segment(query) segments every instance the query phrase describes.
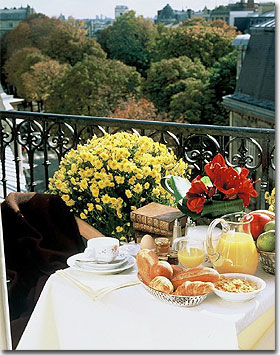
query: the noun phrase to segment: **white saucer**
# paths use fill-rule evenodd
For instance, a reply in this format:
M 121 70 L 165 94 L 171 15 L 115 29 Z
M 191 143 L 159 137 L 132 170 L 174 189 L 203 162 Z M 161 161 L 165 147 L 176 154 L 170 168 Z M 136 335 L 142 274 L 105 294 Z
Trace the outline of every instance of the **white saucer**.
M 79 258 L 82 253 L 80 253 L 72 256 L 67 259 L 67 265 L 76 270 L 98 274 L 112 274 L 119 273 L 132 267 L 136 264 L 136 260 L 135 258 L 131 256 L 127 256 L 127 258 L 124 263 L 117 267 L 109 269 L 96 269 L 90 266 L 90 267 L 85 263 L 77 262 L 77 257 L 79 260 Z
M 85 256 L 85 253 L 80 253 L 75 255 L 76 257 L 75 261 L 78 265 L 85 266 L 88 268 L 98 270 L 105 270 L 109 269 L 110 270 L 119 267 L 127 261 L 128 257 L 125 253 L 120 253 L 116 258 L 116 259 L 108 263 L 100 263 L 93 261 L 92 261 Z

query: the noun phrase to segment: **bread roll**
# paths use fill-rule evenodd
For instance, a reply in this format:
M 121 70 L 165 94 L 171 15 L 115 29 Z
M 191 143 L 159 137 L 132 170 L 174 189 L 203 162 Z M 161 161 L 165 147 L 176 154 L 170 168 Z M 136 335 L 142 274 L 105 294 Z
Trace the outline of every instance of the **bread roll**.
M 163 276 L 169 279 L 171 279 L 173 275 L 173 270 L 170 264 L 166 261 L 161 261 L 161 260 L 157 262 L 159 263 L 154 264 L 151 268 L 151 275 L 152 279 L 156 277 L 157 276 Z
M 183 271 L 184 269 L 178 265 L 172 264 L 171 266 L 173 270 L 173 277 L 174 277 L 179 273 Z
M 138 269 L 138 272 L 142 279 L 144 283 L 148 285 L 153 278 L 151 276 L 151 268 L 154 264 L 158 263 L 158 257 L 154 251 L 147 249 L 142 249 L 137 253 L 136 257 L 136 261 Z
M 194 296 L 206 294 L 214 290 L 214 286 L 213 283 L 209 282 L 193 281 L 194 282 L 189 281 L 185 281 L 183 284 L 178 287 L 174 293 L 175 295 L 188 296 Z
M 170 280 L 167 278 L 163 276 L 157 276 L 149 283 L 149 287 L 150 287 L 156 290 L 160 291 L 164 293 L 168 293 L 169 294 L 173 292 L 174 288 Z
M 210 282 L 214 283 L 218 281 L 219 279 L 219 273 L 215 270 L 210 268 L 204 267 L 196 267 L 198 268 L 193 268 L 186 270 L 183 271 L 174 276 L 171 280 L 172 283 L 174 287 L 174 289 L 176 289 L 182 284 L 186 281 L 197 281 Z

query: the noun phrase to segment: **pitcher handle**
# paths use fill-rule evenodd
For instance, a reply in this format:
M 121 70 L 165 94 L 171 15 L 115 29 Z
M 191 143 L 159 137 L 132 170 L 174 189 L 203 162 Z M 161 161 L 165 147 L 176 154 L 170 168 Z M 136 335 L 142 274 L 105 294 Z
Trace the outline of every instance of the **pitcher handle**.
M 222 225 L 223 229 L 227 224 L 223 218 L 217 218 L 211 222 L 208 228 L 206 240 L 206 246 L 208 255 L 211 256 L 211 259 L 216 261 L 219 257 L 220 256 L 218 252 L 215 252 L 215 248 L 213 247 L 212 240 L 212 234 L 215 227 L 220 223 Z

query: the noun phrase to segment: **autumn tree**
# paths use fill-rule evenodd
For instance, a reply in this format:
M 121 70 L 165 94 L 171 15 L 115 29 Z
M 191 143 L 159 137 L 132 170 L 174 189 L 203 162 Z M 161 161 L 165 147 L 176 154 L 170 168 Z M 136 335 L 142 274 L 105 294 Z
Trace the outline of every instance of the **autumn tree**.
M 20 22 L 14 29 L 9 32 L 6 51 L 7 55 L 6 59 L 10 57 L 13 53 L 21 49 L 30 47 L 37 48 L 41 50 L 45 49 L 46 42 L 51 32 L 61 21 L 53 18 L 48 18 L 47 16 L 40 14 L 34 14 L 25 20 Z
M 147 79 L 143 82 L 142 89 L 145 98 L 152 101 L 160 113 L 169 113 L 171 108 L 170 104 L 174 95 L 186 90 L 191 83 L 190 79 L 200 80 L 201 84 L 206 85 L 209 79 L 209 73 L 197 57 L 193 60 L 184 56 L 183 57 L 168 59 L 164 59 L 156 63 L 152 63 L 150 68 L 147 72 Z
M 108 58 L 119 60 L 128 65 L 136 67 L 137 71 L 144 75 L 146 71 L 149 67 L 151 58 L 150 49 L 157 33 L 157 28 L 150 19 L 145 19 L 141 16 L 135 17 L 135 11 L 130 11 L 120 16 L 119 16 L 113 24 L 103 31 L 99 32 L 97 39 L 106 53 L 108 54 Z
M 71 18 L 65 22 L 60 21 L 53 29 L 50 33 L 46 41 L 44 51 L 47 55 L 61 63 L 68 63 L 73 66 L 78 62 L 82 60 L 84 54 L 94 55 L 100 58 L 106 58 L 106 53 L 102 50 L 101 46 L 97 43 L 95 39 L 86 37 L 87 31 L 81 22 Z
M 64 76 L 68 68 L 68 64 L 61 64 L 54 60 L 50 60 L 43 62 L 39 62 L 31 66 L 30 70 L 22 75 L 23 84 L 24 92 L 24 96 L 27 100 L 29 102 L 35 101 L 39 102 L 43 102 L 47 100 L 52 92 L 52 88 L 55 81 Z
M 50 58 L 45 55 L 37 48 L 28 47 L 19 50 L 13 53 L 11 57 L 7 60 L 4 66 L 4 71 L 6 75 L 7 79 L 6 79 L 9 84 L 13 86 L 17 89 L 17 94 L 20 96 L 25 97 L 25 92 L 23 84 L 23 74 L 29 71 L 32 66 L 38 62 L 50 60 L 48 59 Z
M 123 101 L 110 116 L 110 117 L 114 117 L 130 119 L 141 120 L 160 120 L 160 117 L 153 103 L 143 98 L 137 99 L 133 96 L 127 99 L 127 101 Z
M 233 40 L 237 34 L 233 26 L 229 26 L 222 22 L 221 21 L 212 23 L 204 20 L 195 18 L 186 21 L 182 24 L 175 28 L 173 27 L 169 28 L 161 33 L 161 36 L 157 37 L 157 41 L 153 48 L 153 61 L 159 61 L 163 59 L 177 58 L 181 56 L 186 56 L 191 59 L 199 58 L 204 66 L 211 67 L 222 57 L 231 52 L 233 49 L 231 45 Z
M 132 94 L 137 96 L 137 89 L 140 84 L 140 74 L 134 69 L 118 61 L 112 60 L 106 60 L 93 56 L 84 55 L 83 60 L 70 67 L 64 76 L 55 82 L 52 93 L 46 101 L 46 110 L 50 112 L 81 115 L 106 116 L 112 113 L 122 101 Z

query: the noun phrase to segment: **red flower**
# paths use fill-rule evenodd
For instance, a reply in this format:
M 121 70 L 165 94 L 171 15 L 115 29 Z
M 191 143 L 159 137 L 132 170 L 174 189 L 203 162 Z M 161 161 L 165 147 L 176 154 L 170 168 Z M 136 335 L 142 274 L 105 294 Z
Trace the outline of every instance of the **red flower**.
M 250 201 L 251 196 L 253 197 L 257 197 L 258 195 L 257 191 L 254 189 L 253 184 L 260 180 L 258 180 L 254 182 L 252 182 L 252 179 L 248 179 L 247 177 L 249 173 L 249 172 L 246 168 L 242 168 L 240 175 L 240 185 L 238 191 L 238 197 L 242 199 L 243 199 L 244 208 L 245 207 L 247 207 Z
M 252 180 L 248 179 L 247 177 L 249 173 L 248 169 L 242 167 L 240 173 L 239 173 L 231 167 L 228 168 L 222 168 L 219 170 L 219 174 L 215 177 L 214 184 L 217 189 L 225 195 L 224 198 L 230 200 L 239 198 L 243 199 L 243 204 L 245 208 L 250 202 L 250 196 L 255 197 L 259 196 L 253 186 Z
M 224 167 L 219 169 L 219 172 L 215 175 L 214 182 L 214 186 L 221 192 L 225 195 L 225 199 L 236 199 L 240 183 L 240 181 L 239 174 L 231 167 Z
M 191 187 L 188 191 L 186 195 L 187 201 L 187 206 L 190 210 L 194 212 L 199 213 L 203 210 L 204 205 L 206 201 L 206 197 L 211 197 L 213 194 L 213 189 L 208 189 L 202 181 L 200 176 L 198 176 L 191 182 Z
M 227 167 L 227 166 L 223 157 L 221 154 L 217 154 L 213 159 L 212 161 L 205 165 L 205 171 L 206 173 L 212 181 L 214 181 L 215 175 L 218 174 L 219 169 L 223 167 Z

